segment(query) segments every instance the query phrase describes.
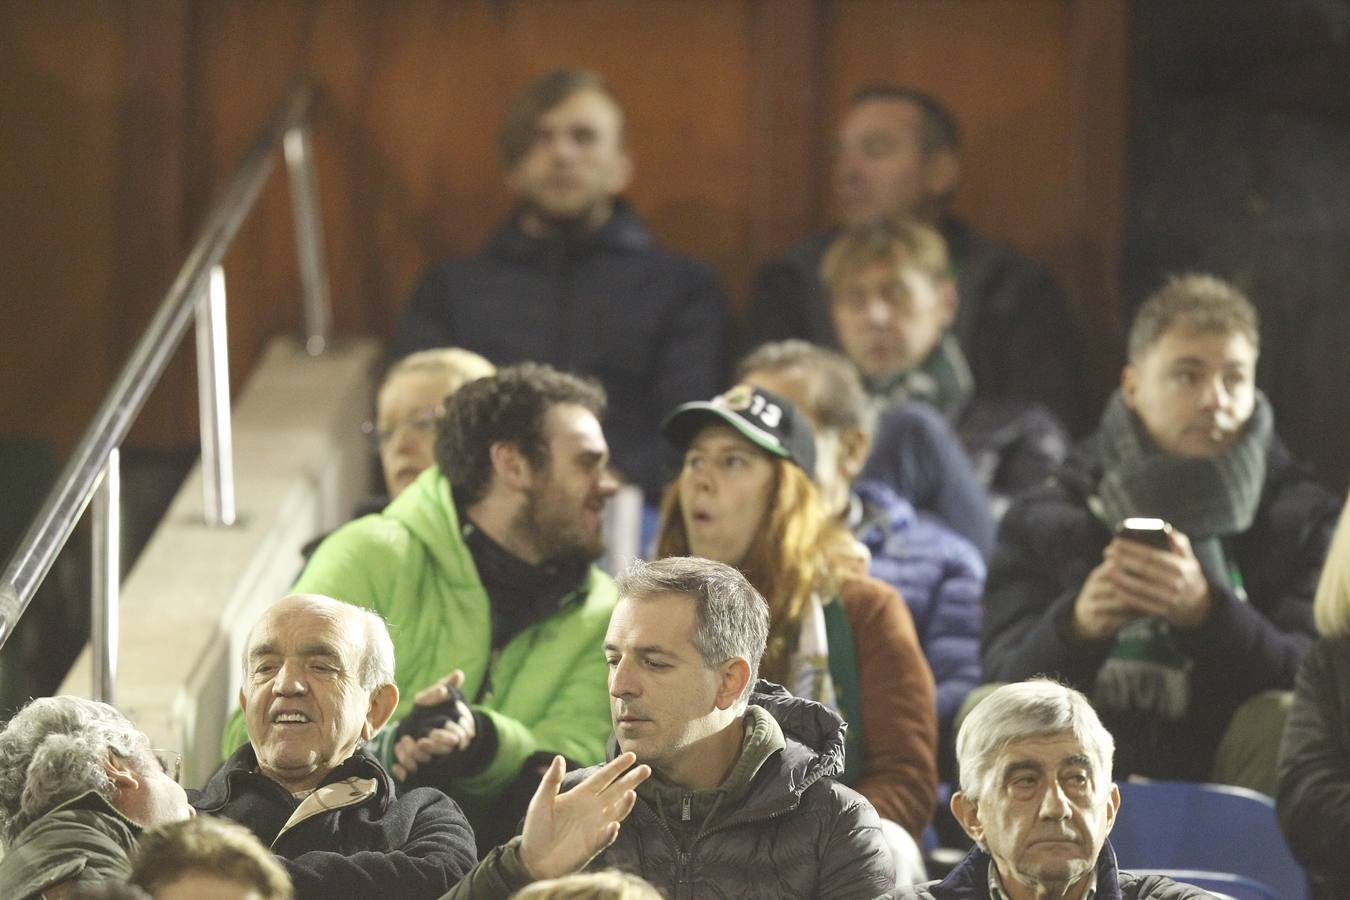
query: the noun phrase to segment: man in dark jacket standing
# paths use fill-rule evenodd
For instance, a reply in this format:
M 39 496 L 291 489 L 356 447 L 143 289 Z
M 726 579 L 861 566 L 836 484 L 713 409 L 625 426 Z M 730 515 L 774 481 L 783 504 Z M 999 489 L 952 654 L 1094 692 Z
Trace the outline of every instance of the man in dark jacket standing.
M 299 898 L 439 897 L 476 864 L 474 836 L 460 808 L 440 791 L 424 787 L 399 794 L 384 767 L 360 746 L 382 728 L 397 706 L 393 646 L 383 620 L 368 611 L 317 595 L 295 595 L 274 603 L 251 633 L 246 649 L 244 682 L 239 695 L 250 741 L 233 753 L 191 801 L 198 811 L 228 817 L 247 827 L 283 861 Z
M 887 896 L 892 900 L 1196 900 L 1210 896 L 1207 892 L 1157 875 L 1137 876 L 1117 870 L 1115 855 L 1107 840 L 1120 804 L 1120 793 L 1110 779 L 1114 741 L 1082 694 L 1050 681 L 1040 679 L 1001 687 L 984 698 L 964 720 L 957 742 L 961 789 L 951 799 L 952 812 L 976 846 L 944 880 L 898 890 Z
M 950 251 L 961 303 L 951 330 L 970 362 L 975 382 L 990 396 L 1043 402 L 1076 432 L 1081 422 L 1078 388 L 1079 355 L 1060 291 L 1043 269 L 1011 247 L 984 237 L 951 213 L 951 204 L 960 180 L 958 124 L 950 111 L 935 98 L 916 89 L 874 84 L 855 93 L 839 129 L 834 177 L 841 228 L 862 228 L 888 218 L 909 217 L 932 223 L 941 233 Z M 781 258 L 763 267 L 757 277 L 746 341 L 748 350 L 765 341 L 797 337 L 830 347 L 839 346 L 818 271 L 824 252 L 843 229 L 837 228 L 802 242 Z
M 670 897 L 815 898 L 873 897 L 893 886 L 894 870 L 876 812 L 863 797 L 834 780 L 843 770 L 842 720 L 821 705 L 795 698 L 765 681 L 751 690 L 768 635 L 768 606 L 738 571 L 723 564 L 692 558 L 672 558 L 633 567 L 619 583 L 619 599 L 606 636 L 604 651 L 609 663 L 611 708 L 618 748 L 651 765 L 654 775 L 638 787 L 638 802 L 614 843 L 591 864 L 640 874 Z M 585 777 L 585 770 L 568 776 L 573 783 Z
M 1132 327 L 1121 389 L 1108 403 L 1098 432 L 1075 451 L 1050 482 L 1017 500 L 1005 518 L 986 586 L 982 640 L 985 678 L 1008 682 L 1040 673 L 1054 674 L 1089 693 L 1118 742 L 1117 773 L 1239 784 L 1273 794 L 1276 747 L 1299 660 L 1314 635 L 1311 600 L 1338 509 L 1338 501 L 1297 467 L 1274 432 L 1272 411 L 1254 383 L 1259 341 L 1255 309 L 1237 289 L 1208 275 L 1174 278 L 1142 306 Z M 1151 517 L 1155 546 L 1143 531 L 1113 533 L 1131 517 Z
M 533 360 L 598 378 L 610 396 L 605 426 L 618 471 L 655 501 L 673 462 L 657 428 L 662 413 L 681 403 L 714 395 L 721 386 L 725 335 L 725 302 L 710 267 L 658 247 L 638 215 L 621 197 L 631 178 L 631 163 L 623 145 L 623 113 L 599 74 L 563 69 L 541 76 L 524 89 L 509 112 L 501 139 L 508 185 L 520 204 L 478 255 L 446 264 L 423 277 L 398 328 L 392 352 L 397 356 L 435 346 L 457 346 L 482 354 L 499 366 Z

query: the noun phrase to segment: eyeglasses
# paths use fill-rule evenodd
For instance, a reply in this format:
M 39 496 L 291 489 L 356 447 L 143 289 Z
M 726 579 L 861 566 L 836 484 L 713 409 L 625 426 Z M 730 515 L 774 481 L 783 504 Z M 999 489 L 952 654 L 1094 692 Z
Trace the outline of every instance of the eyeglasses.
M 152 748 L 150 752 L 164 773 L 169 776 L 177 783 L 181 783 L 182 756 L 178 751 L 158 748 Z
M 393 425 L 380 428 L 374 421 L 367 421 L 362 424 L 361 431 L 377 453 L 392 443 L 402 429 L 407 429 L 414 435 L 420 437 L 433 435 L 437 424 L 443 415 L 443 410 L 438 407 L 429 407 Z

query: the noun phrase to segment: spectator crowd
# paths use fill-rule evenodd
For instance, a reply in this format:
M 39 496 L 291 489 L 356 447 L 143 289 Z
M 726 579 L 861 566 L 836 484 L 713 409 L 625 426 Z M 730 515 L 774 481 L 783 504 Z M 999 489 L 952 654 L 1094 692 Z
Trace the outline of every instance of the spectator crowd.
M 242 686 L 210 779 L 185 791 L 175 761 L 112 706 L 71 697 L 33 699 L 0 731 L 0 897 L 216 898 L 799 897 L 994 900 L 1206 897 L 1206 892 L 1160 874 L 1121 871 L 1109 840 L 1126 776 L 1229 784 L 1270 795 L 1317 898 L 1350 897 L 1350 542 L 1350 512 L 1289 453 L 1255 377 L 1263 343 L 1254 304 L 1238 287 L 1212 275 L 1180 272 L 1157 287 L 1132 320 L 1118 390 L 1097 410 L 1083 392 L 1082 355 L 1060 292 L 1042 267 L 952 213 L 961 173 L 959 122 L 935 97 L 896 85 L 872 85 L 854 95 L 840 124 L 834 176 L 840 222 L 760 269 L 745 327 L 735 334 L 713 269 L 659 245 L 625 195 L 633 174 L 619 101 L 596 73 L 559 69 L 529 84 L 506 115 L 500 149 L 516 207 L 477 254 L 435 267 L 420 280 L 399 323 L 369 429 L 385 492 L 307 547 L 295 587 L 252 624 L 241 658 Z M 645 497 L 648 558 L 617 574 L 599 568 L 606 500 L 630 483 Z M 935 839 L 966 854 L 943 868 L 930 853 Z

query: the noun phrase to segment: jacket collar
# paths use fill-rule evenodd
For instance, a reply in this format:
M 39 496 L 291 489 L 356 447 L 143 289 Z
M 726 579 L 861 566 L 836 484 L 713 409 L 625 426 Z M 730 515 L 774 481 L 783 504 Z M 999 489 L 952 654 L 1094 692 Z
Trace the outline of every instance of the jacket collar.
M 986 900 L 989 896 L 989 868 L 993 859 L 976 845 L 946 878 L 929 886 L 928 891 L 935 900 Z M 1096 900 L 1121 900 L 1118 869 L 1114 851 L 1108 840 L 1104 844 L 1098 857 L 1096 869 L 1097 879 Z
M 193 807 L 203 812 L 216 813 L 246 789 L 246 785 L 259 779 L 273 786 L 279 794 L 290 796 L 283 787 L 257 771 L 257 757 L 251 743 L 246 743 L 233 753 L 211 777 L 201 791 L 191 798 Z M 395 794 L 393 781 L 382 765 L 363 748 L 358 748 L 354 754 L 324 777 L 315 793 L 324 787 L 353 780 L 374 782 L 368 788 L 362 785 L 360 802 L 374 798 L 380 816 L 384 815 Z M 346 791 L 346 800 L 353 798 L 356 788 Z M 344 801 L 341 805 L 352 805 Z
M 596 231 L 582 237 L 564 240 L 534 237 L 525 233 L 520 224 L 524 207 L 517 207 L 489 240 L 484 249 L 484 255 L 520 263 L 541 262 L 560 252 L 569 255 L 584 255 L 605 250 L 634 251 L 645 249 L 653 244 L 652 236 L 631 206 L 623 199 L 615 198 L 611 217 Z

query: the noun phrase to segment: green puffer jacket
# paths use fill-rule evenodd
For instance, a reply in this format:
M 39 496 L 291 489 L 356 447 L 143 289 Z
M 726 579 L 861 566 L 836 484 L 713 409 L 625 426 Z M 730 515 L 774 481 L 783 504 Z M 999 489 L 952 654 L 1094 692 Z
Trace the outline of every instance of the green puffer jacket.
M 141 829 L 116 809 L 100 793 L 89 791 L 61 804 L 25 828 L 5 852 L 0 864 L 0 896 L 8 900 L 29 900 L 58 885 L 71 881 L 82 883 L 125 879 L 130 872 L 130 855 L 134 851 Z
M 414 694 L 457 668 L 464 670 L 463 693 L 494 723 L 500 744 L 494 759 L 482 773 L 456 781 L 452 793 L 473 819 L 517 776 L 525 760 L 537 751 L 558 752 L 586 766 L 601 761 L 611 728 L 603 640 L 616 599 L 614 581 L 593 566 L 585 589 L 564 600 L 557 613 L 523 631 L 494 655 L 491 649 L 491 617 L 488 599 L 465 543 L 447 481 L 434 466 L 425 472 L 380 514 L 363 517 L 337 530 L 319 546 L 293 590 L 322 594 L 376 611 L 386 618 L 395 646 L 397 682 L 401 696 L 395 716 L 369 748 L 388 766 L 396 723 L 412 707 Z M 227 755 L 248 740 L 241 714 L 236 713 L 227 727 L 222 746 Z

